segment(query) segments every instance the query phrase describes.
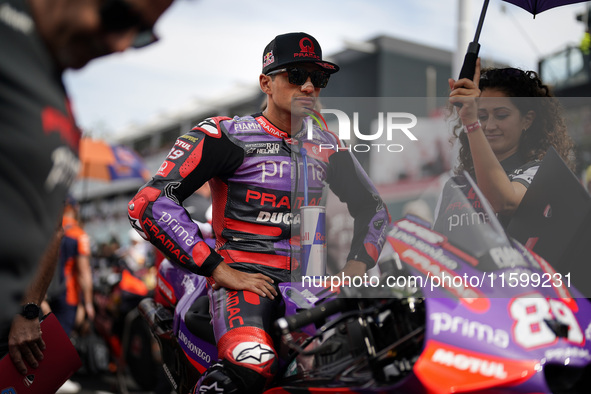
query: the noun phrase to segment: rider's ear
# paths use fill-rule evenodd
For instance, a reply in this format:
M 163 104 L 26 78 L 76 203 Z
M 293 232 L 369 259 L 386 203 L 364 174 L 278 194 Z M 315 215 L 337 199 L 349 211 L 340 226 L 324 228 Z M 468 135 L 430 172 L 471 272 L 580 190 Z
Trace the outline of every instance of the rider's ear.
M 273 77 L 264 74 L 260 74 L 259 79 L 260 88 L 262 92 L 266 94 L 270 94 L 272 90 L 271 88 L 272 78 Z

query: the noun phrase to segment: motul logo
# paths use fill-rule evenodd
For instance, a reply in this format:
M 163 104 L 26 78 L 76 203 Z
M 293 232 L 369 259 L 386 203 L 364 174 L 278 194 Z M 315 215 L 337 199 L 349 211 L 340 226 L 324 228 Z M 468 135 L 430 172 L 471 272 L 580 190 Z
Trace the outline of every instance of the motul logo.
M 507 374 L 503 363 L 488 360 L 470 356 L 463 354 L 445 350 L 440 348 L 436 350 L 431 359 L 432 362 L 454 368 L 461 371 L 467 371 L 474 374 L 478 374 L 487 377 L 492 377 L 498 379 L 507 379 Z

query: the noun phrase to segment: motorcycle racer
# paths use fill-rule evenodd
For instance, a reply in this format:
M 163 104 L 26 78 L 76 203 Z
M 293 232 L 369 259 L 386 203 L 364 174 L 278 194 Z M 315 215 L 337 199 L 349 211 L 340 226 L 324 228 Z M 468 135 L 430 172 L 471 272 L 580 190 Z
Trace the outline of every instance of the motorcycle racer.
M 344 271 L 348 276 L 361 275 L 375 264 L 384 243 L 387 226 L 390 220 L 387 210 L 373 185 L 356 159 L 335 135 L 314 125 L 309 139 L 305 120 L 316 102 L 321 89 L 325 87 L 331 74 L 338 71 L 338 66 L 323 60 L 320 46 L 315 38 L 305 33 L 289 33 L 275 37 L 264 50 L 262 73 L 259 78 L 260 89 L 267 95 L 267 106 L 263 112 L 243 117 L 214 117 L 206 119 L 178 139 L 153 179 L 145 185 L 129 203 L 128 212 L 132 226 L 176 263 L 195 273 L 208 277 L 211 314 L 220 360 L 204 374 L 195 392 L 256 392 L 261 392 L 277 370 L 277 355 L 271 334 L 272 322 L 283 313 L 284 306 L 276 284 L 290 280 L 292 272 L 297 269 L 299 244 L 291 236 L 293 227 L 299 224 L 299 209 L 306 201 L 310 205 L 324 205 L 323 189 L 326 184 L 346 204 L 355 220 L 353 241 Z M 197 225 L 182 206 L 182 202 L 205 182 L 209 182 L 212 194 L 215 250 L 206 244 Z M 303 177 L 308 191 L 299 191 Z M 307 166 L 301 158 L 305 150 Z

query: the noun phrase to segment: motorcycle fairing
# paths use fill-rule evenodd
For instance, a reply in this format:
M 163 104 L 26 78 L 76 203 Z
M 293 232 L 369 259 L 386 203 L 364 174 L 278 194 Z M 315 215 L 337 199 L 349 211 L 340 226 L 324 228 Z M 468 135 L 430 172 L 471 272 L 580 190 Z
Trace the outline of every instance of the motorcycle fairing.
M 396 222 L 388 239 L 411 274 L 425 276 L 447 275 L 463 277 L 477 276 L 483 280 L 479 287 L 423 287 L 427 313 L 426 346 L 413 370 L 419 380 L 433 394 L 456 392 L 478 392 L 485 389 L 511 387 L 513 391 L 551 393 L 543 371 L 546 365 L 567 365 L 581 369 L 591 364 L 591 349 L 586 338 L 591 338 L 591 306 L 588 300 L 571 298 L 571 294 L 581 297 L 579 292 L 564 285 L 547 287 L 521 286 L 500 288 L 488 281 L 491 272 L 478 270 L 471 261 L 462 259 L 458 253 L 452 253 L 445 246 L 447 238 L 420 237 L 421 231 L 408 231 L 409 225 L 397 226 Z M 505 274 L 506 279 L 511 272 L 530 274 L 556 273 L 551 266 L 540 257 L 522 247 L 511 245 L 522 254 L 524 263 L 494 271 L 496 275 Z M 485 373 L 497 368 L 499 373 L 488 377 L 478 371 L 486 366 Z M 447 266 L 435 260 L 432 255 L 447 256 Z M 461 296 L 468 291 L 481 298 L 468 300 Z M 557 327 L 568 328 L 562 334 Z

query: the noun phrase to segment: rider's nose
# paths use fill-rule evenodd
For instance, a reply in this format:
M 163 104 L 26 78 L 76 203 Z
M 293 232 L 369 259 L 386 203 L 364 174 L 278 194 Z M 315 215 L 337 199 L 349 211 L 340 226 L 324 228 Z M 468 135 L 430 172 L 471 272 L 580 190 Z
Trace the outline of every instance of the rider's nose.
M 302 92 L 306 92 L 310 93 L 313 92 L 314 88 L 314 86 L 311 81 L 310 77 L 308 77 L 308 78 L 304 84 L 301 87 Z

